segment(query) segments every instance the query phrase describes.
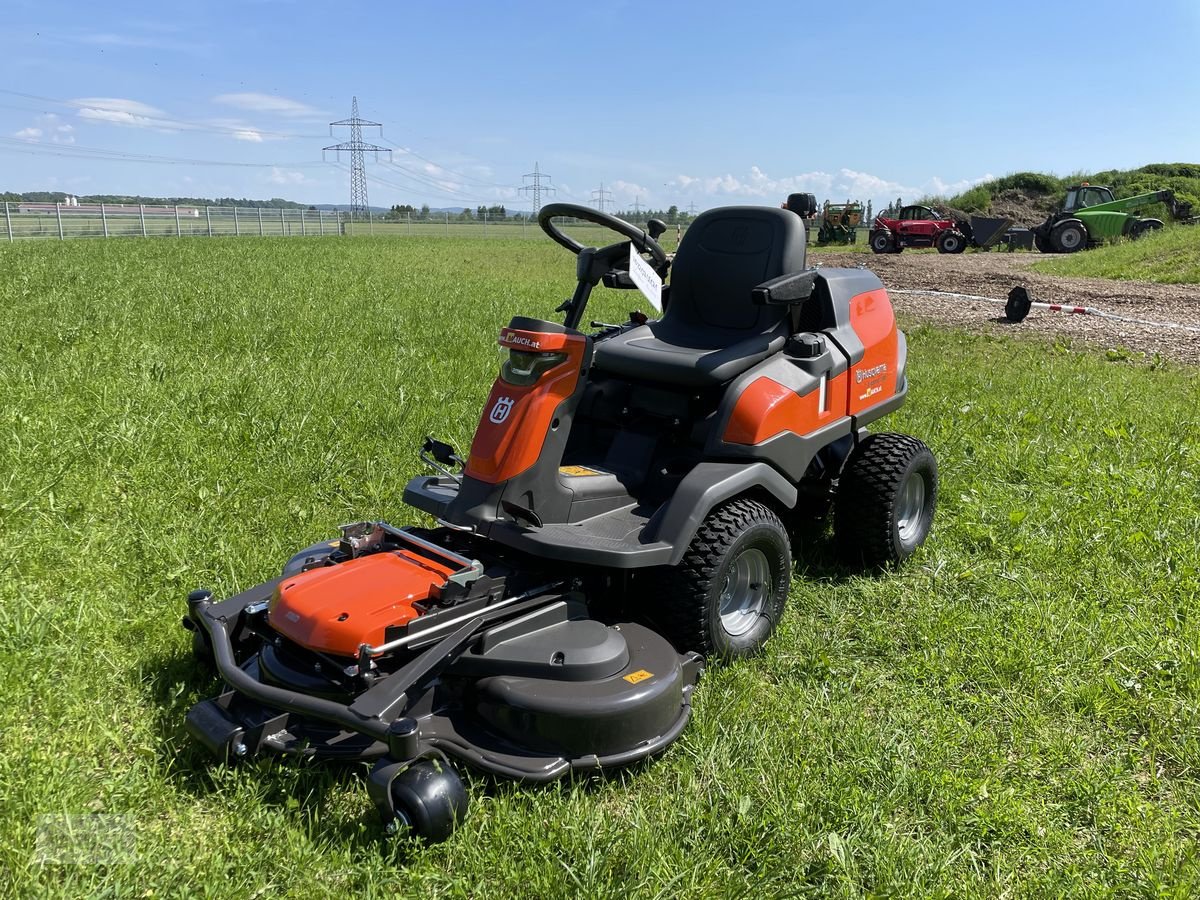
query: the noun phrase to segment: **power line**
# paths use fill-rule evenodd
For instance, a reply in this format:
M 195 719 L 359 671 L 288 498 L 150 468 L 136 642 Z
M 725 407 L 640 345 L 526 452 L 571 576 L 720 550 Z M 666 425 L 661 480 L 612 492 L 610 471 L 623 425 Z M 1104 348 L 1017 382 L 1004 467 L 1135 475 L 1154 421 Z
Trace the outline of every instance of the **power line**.
M 357 96 L 352 98 L 352 114 L 350 118 L 330 123 L 330 135 L 335 127 L 349 126 L 351 135 L 350 140 L 323 148 L 322 154 L 323 158 L 326 151 L 334 151 L 339 159 L 342 152 L 349 152 L 351 160 L 351 196 L 350 211 L 352 220 L 369 219 L 369 211 L 364 158 L 366 153 L 387 153 L 390 162 L 392 150 L 362 141 L 362 127 L 379 127 L 381 135 L 382 124 L 361 119 L 358 114 Z
M 532 197 L 532 215 L 536 218 L 540 211 L 542 194 L 552 195 L 557 191 L 550 183 L 552 176 L 540 172 L 539 165 L 535 160 L 534 172 L 522 176 L 523 180 L 531 180 L 531 183 L 525 184 L 517 190 Z M 543 179 L 547 183 L 544 187 L 542 183 Z
M 604 212 L 607 204 L 611 204 L 612 192 L 604 189 L 603 182 L 601 182 L 599 189 L 592 191 L 592 202 L 600 212 Z
M 694 201 L 689 203 L 688 210 L 689 216 L 694 217 L 696 214 L 696 205 Z
M 59 144 L 0 137 L 0 151 L 16 152 L 34 155 L 46 155 L 93 160 L 194 166 L 217 166 L 263 168 L 288 168 L 325 166 L 325 163 L 311 161 L 262 163 L 208 160 L 151 155 L 87 147 L 75 144 Z
M 475 180 L 466 174 L 449 168 L 442 164 L 420 154 L 410 148 L 401 146 L 381 136 L 380 140 L 384 143 L 389 145 L 398 151 L 406 155 L 411 156 L 433 166 L 443 172 L 461 179 L 462 183 L 468 186 L 508 188 L 512 185 Z

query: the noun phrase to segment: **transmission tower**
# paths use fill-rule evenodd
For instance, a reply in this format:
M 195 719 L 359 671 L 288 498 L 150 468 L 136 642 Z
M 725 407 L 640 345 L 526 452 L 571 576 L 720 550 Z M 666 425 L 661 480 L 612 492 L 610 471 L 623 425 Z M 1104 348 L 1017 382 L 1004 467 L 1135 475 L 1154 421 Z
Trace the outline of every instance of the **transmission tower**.
M 696 206 L 694 201 L 689 203 L 688 210 L 688 215 L 694 218 L 696 214 Z
M 351 140 L 323 148 L 322 155 L 324 160 L 326 151 L 334 151 L 338 160 L 343 152 L 349 152 L 351 161 L 351 197 L 350 208 L 352 220 L 361 220 L 369 218 L 369 210 L 364 158 L 365 153 L 387 153 L 389 163 L 391 159 L 391 149 L 364 142 L 362 138 L 362 127 L 378 127 L 382 136 L 382 124 L 361 119 L 358 113 L 357 96 L 352 100 L 352 114 L 350 118 L 329 123 L 331 137 L 335 126 L 349 126 Z
M 540 172 L 538 163 L 535 162 L 534 171 L 521 177 L 531 182 L 519 188 L 519 192 L 531 196 L 533 209 L 533 217 L 537 218 L 541 205 L 542 195 L 550 196 L 555 193 L 555 188 L 550 184 L 551 176 Z
M 604 212 L 607 205 L 611 203 L 612 192 L 605 190 L 602 181 L 598 190 L 592 190 L 592 202 L 600 212 Z
M 635 195 L 635 199 L 634 201 L 633 208 L 635 220 L 640 219 L 641 212 L 640 207 L 640 195 Z

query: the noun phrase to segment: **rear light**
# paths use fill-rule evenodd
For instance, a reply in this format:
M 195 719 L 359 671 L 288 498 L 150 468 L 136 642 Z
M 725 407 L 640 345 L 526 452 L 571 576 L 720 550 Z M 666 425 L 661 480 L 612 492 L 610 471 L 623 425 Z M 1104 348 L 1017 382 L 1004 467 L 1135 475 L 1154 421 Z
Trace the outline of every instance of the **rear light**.
M 528 386 L 534 384 L 543 373 L 566 361 L 568 354 L 561 352 L 532 352 L 510 348 L 501 370 L 501 379 L 507 383 L 516 386 Z

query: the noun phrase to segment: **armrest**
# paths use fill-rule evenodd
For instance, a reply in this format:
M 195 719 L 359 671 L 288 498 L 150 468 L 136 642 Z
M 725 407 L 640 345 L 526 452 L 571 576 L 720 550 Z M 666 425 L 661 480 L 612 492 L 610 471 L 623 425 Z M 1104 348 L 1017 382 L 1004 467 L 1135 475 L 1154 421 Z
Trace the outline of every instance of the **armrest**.
M 799 272 L 783 275 L 762 283 L 753 288 L 751 294 L 752 301 L 758 305 L 789 305 L 801 303 L 813 293 L 817 273 L 813 268 Z

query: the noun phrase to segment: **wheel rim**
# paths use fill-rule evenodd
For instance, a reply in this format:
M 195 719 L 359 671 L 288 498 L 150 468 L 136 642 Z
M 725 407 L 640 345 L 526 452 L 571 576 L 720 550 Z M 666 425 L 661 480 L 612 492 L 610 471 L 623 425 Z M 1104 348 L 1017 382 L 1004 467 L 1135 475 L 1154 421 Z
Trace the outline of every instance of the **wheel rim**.
M 756 548 L 748 548 L 740 553 L 729 568 L 720 594 L 719 615 L 723 629 L 732 636 L 740 636 L 749 631 L 761 615 L 771 590 L 770 577 L 770 568 L 766 555 Z
M 1081 237 L 1078 231 L 1073 229 L 1065 229 L 1061 238 L 1061 242 L 1065 248 L 1074 248 L 1081 243 Z
M 911 473 L 901 489 L 897 504 L 897 532 L 902 543 L 908 544 L 918 539 L 925 506 L 926 490 L 924 477 L 919 473 Z

